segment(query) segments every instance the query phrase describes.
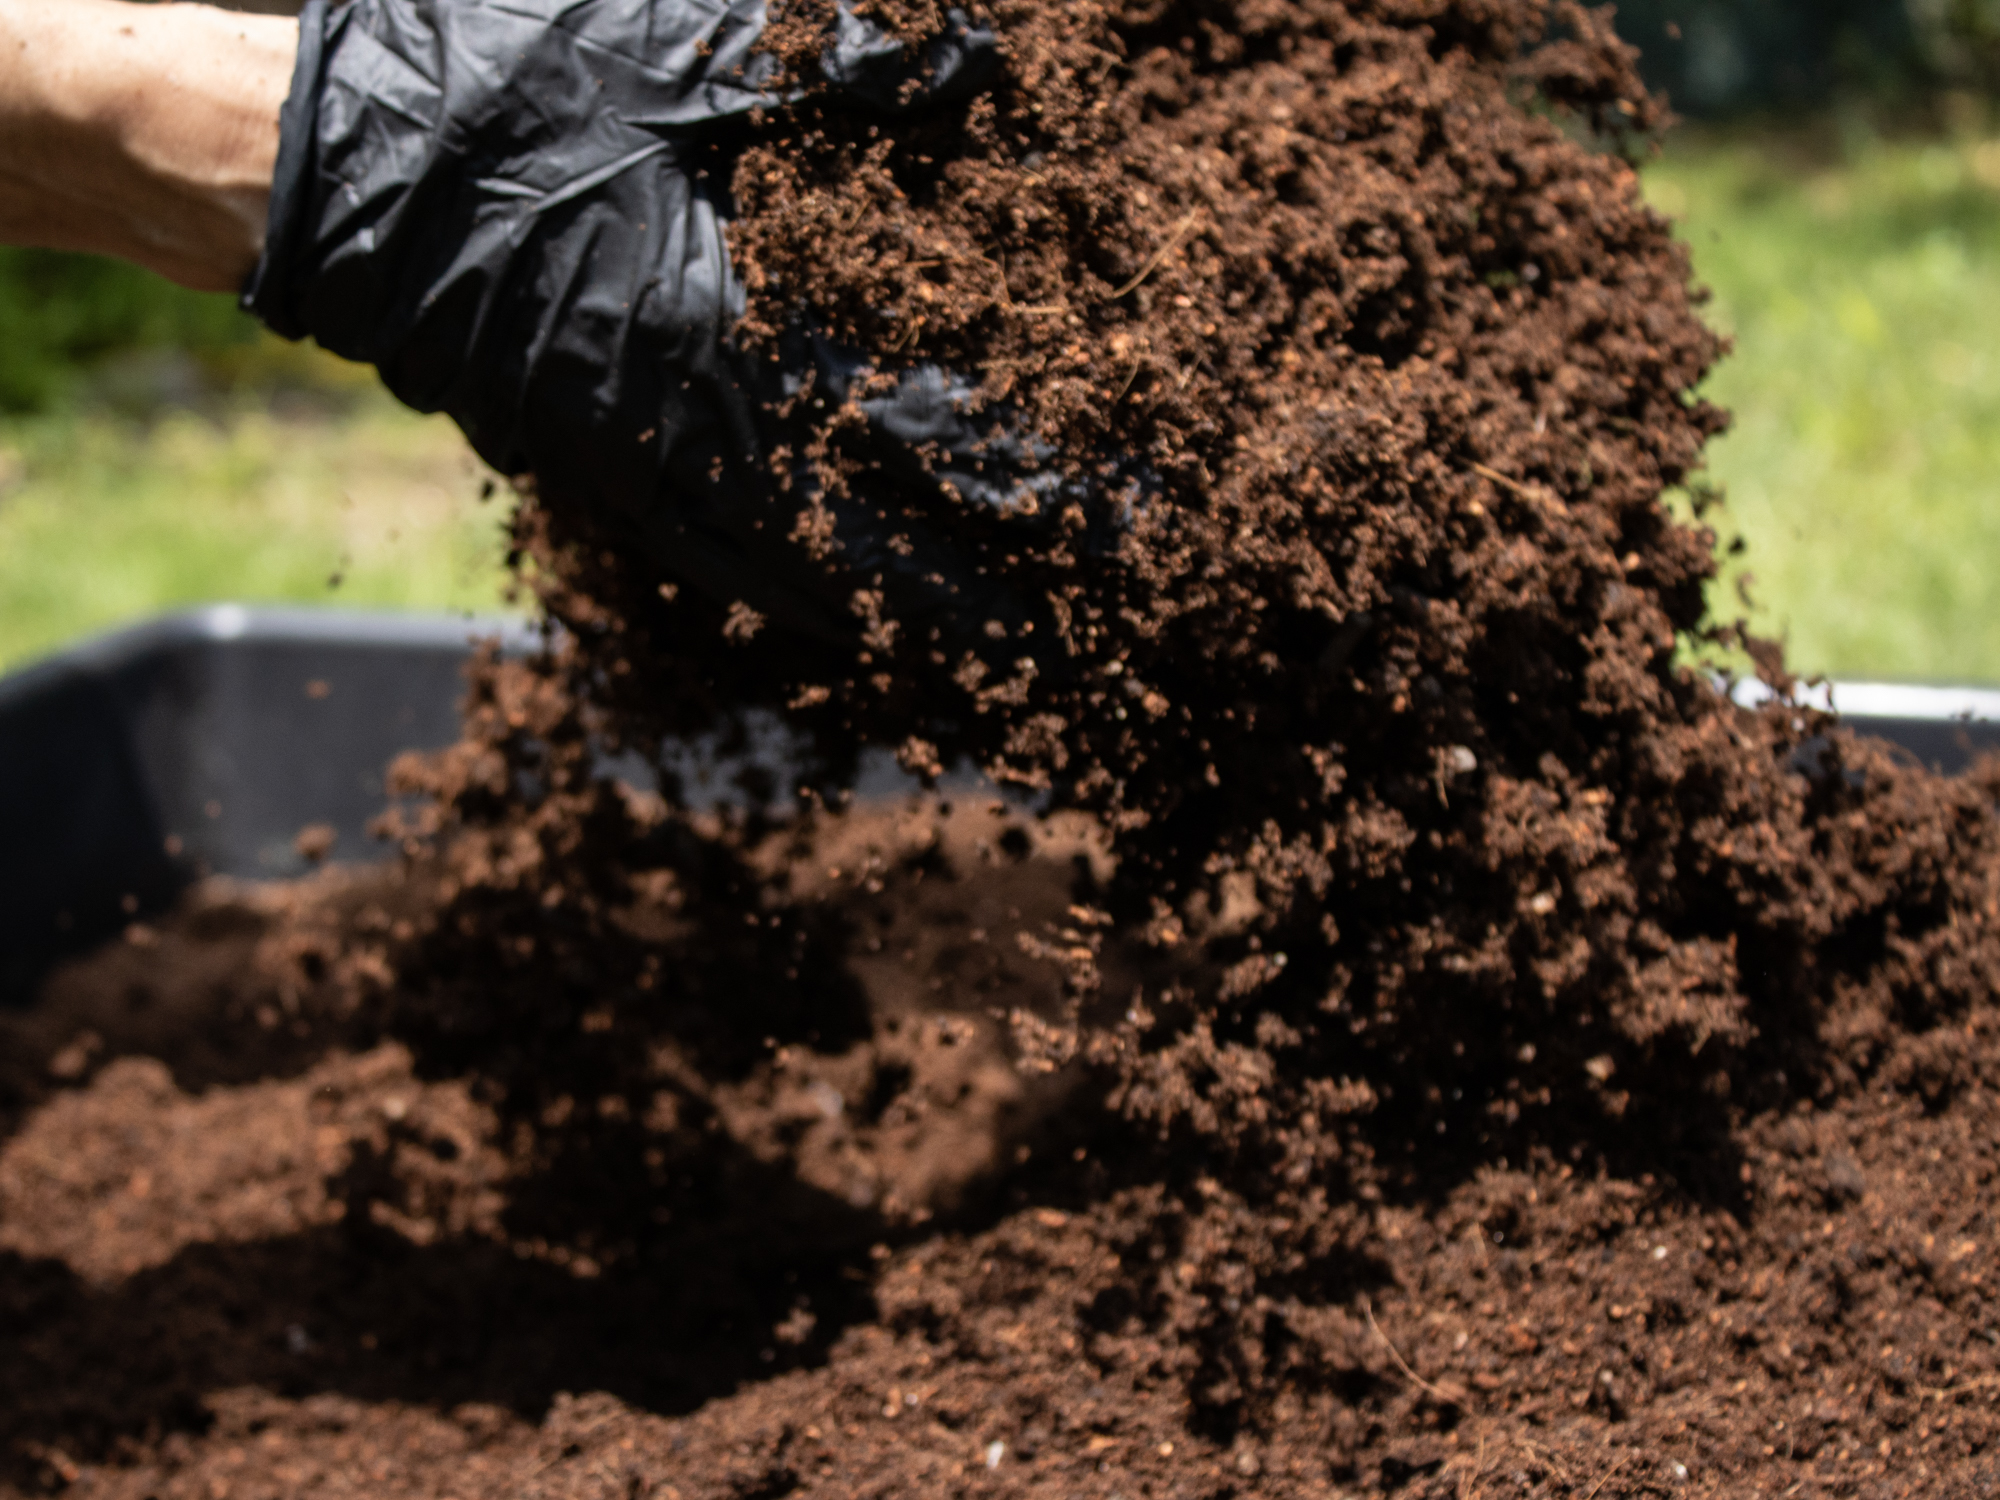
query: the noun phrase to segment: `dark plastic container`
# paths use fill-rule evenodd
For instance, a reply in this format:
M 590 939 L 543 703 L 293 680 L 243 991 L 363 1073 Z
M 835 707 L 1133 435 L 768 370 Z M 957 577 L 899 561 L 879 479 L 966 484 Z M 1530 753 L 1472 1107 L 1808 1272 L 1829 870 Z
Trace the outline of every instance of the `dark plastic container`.
M 1850 681 L 1807 692 L 1817 706 L 1837 708 L 1848 727 L 1890 741 L 1922 763 L 1946 772 L 1961 772 L 1976 756 L 2000 750 L 2000 689 Z
M 0 680 L 0 994 L 20 994 L 54 958 L 100 940 L 139 914 L 157 911 L 204 874 L 275 879 L 300 874 L 306 864 L 293 845 L 303 827 L 323 823 L 335 832 L 332 858 L 365 860 L 382 856 L 366 827 L 385 807 L 384 771 L 398 751 L 447 745 L 455 738 L 463 668 L 475 636 L 523 636 L 518 624 L 451 618 L 218 605 L 118 631 Z
M 212 874 L 254 879 L 294 877 L 306 867 L 294 843 L 308 824 L 334 829 L 333 859 L 360 862 L 387 854 L 366 830 L 385 805 L 384 772 L 397 752 L 446 746 L 456 738 L 463 668 L 473 640 L 497 635 L 514 648 L 530 639 L 526 627 L 505 621 L 220 605 L 121 630 L 0 680 L 0 997 L 22 996 L 53 960 L 104 939 L 137 916 L 158 912 L 193 880 Z M 1939 769 L 1957 770 L 1979 751 L 2000 749 L 2000 691 L 1845 683 L 1830 693 L 1853 727 L 1887 738 Z M 891 795 L 910 784 L 885 760 L 856 789 L 864 798 Z M 619 768 L 643 779 L 649 767 Z M 726 795 L 718 781 L 704 795 Z

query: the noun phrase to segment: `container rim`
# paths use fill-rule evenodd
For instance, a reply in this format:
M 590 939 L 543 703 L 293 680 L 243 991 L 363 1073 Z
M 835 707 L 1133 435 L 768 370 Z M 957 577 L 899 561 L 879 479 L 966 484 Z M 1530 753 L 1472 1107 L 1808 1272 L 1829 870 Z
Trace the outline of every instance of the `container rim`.
M 67 679 L 110 673 L 148 653 L 185 647 L 245 641 L 302 645 L 325 644 L 463 648 L 475 641 L 497 638 L 505 651 L 531 650 L 541 639 L 541 628 L 523 616 L 221 602 L 173 612 L 91 635 L 0 674 L 0 711 Z
M 1965 685 L 1929 684 L 1854 680 L 1824 680 L 1798 684 L 1784 700 L 1797 707 L 1837 713 L 1842 720 L 1868 721 L 1888 719 L 1940 723 L 2000 723 L 2000 688 Z M 1744 679 L 1729 685 L 1729 695 L 1740 707 L 1758 708 L 1780 697 L 1772 688 L 1758 679 Z

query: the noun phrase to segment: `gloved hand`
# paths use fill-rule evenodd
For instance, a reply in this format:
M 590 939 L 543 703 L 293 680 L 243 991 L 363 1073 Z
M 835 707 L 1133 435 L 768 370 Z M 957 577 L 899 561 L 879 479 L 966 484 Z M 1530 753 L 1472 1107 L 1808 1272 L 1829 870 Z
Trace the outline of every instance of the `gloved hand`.
M 835 509 L 838 568 L 823 567 L 787 538 L 812 482 L 801 467 L 783 484 L 769 460 L 782 446 L 799 453 L 805 416 L 777 410 L 810 381 L 813 400 L 842 402 L 868 362 L 798 326 L 776 363 L 748 358 L 729 339 L 745 298 L 724 238 L 731 167 L 754 108 L 784 108 L 772 58 L 757 51 L 766 19 L 760 0 L 356 0 L 335 9 L 313 0 L 302 15 L 296 74 L 284 112 L 267 247 L 243 301 L 275 331 L 377 366 L 391 391 L 414 408 L 452 415 L 484 459 L 505 475 L 533 474 L 546 506 L 581 507 L 630 527 L 663 575 L 830 641 L 857 635 L 852 592 L 881 578 L 905 624 L 938 619 L 970 629 L 1009 608 L 987 598 L 955 538 L 944 479 L 972 506 L 999 506 L 1046 483 L 1022 444 L 995 442 L 967 412 L 968 386 L 934 367 L 904 371 L 892 392 L 859 402 L 881 450 L 864 499 Z M 995 71 L 995 38 L 957 12 L 921 58 L 842 8 L 820 71 L 855 110 L 939 109 L 978 90 Z

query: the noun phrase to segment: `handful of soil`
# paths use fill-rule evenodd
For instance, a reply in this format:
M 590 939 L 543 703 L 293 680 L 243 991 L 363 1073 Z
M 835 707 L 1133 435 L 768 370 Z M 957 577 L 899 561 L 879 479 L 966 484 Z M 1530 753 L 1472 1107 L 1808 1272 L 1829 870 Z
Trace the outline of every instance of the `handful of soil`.
M 103 1181 L 163 1183 L 144 1144 L 237 1118 L 121 1062 L 42 1104 L 0 1158 L 0 1225 L 40 1273 L 11 1438 L 31 1475 L 155 1494 L 265 1482 L 330 1492 L 361 1464 L 383 1494 L 459 1484 L 566 1494 L 1618 1495 L 1983 1493 L 2000 1365 L 1986 1328 L 2000 868 L 1991 772 L 1940 782 L 1802 710 L 1739 711 L 1683 653 L 1735 638 L 1704 613 L 1714 538 L 1666 507 L 1724 418 L 1695 394 L 1720 345 L 1696 318 L 1686 261 L 1620 153 L 1660 122 L 1603 14 L 1530 0 L 1003 0 L 986 8 L 1004 70 L 962 114 L 865 119 L 798 102 L 757 121 L 735 168 L 733 249 L 752 296 L 741 336 L 769 352 L 801 318 L 898 373 L 927 364 L 972 381 L 996 432 L 1043 455 L 1048 500 L 1004 513 L 879 497 L 854 403 L 800 394 L 815 490 L 794 545 L 837 567 L 818 507 L 879 504 L 884 526 L 950 524 L 1003 608 L 967 644 L 860 588 L 858 650 L 811 644 L 658 579 L 579 510 L 523 510 L 520 556 L 562 634 L 538 661 L 477 670 L 463 745 L 401 768 L 409 867 L 382 889 L 322 881 L 267 907 L 220 895 L 164 940 L 191 970 L 234 943 L 227 978 L 128 1003 L 130 952 L 69 977 L 35 1022 L 80 1080 L 123 1051 L 167 1051 L 297 1137 L 300 1150 L 162 1189 L 186 1210 L 94 1243 L 51 1160 L 116 1158 Z M 706 818 L 603 777 L 599 755 L 709 732 L 722 752 L 756 747 L 768 709 L 794 737 L 783 771 L 745 772 L 742 808 Z M 172 1305 L 191 1353 L 108 1408 L 79 1395 L 71 1348 Z M 842 817 L 843 793 L 870 748 L 927 777 L 967 762 L 1018 793 Z M 766 39 L 808 86 L 831 7 L 781 10 Z M 201 1050 L 142 1034 L 132 1016 L 181 1003 L 214 1017 Z M 918 39 L 944 18 L 877 0 L 881 25 Z
M 870 744 L 926 775 L 959 761 L 1104 829 L 1112 874 L 1079 894 L 1075 919 L 1035 938 L 1071 968 L 1071 1012 L 1021 1019 L 1029 1060 L 1057 1067 L 1083 1051 L 1117 1074 L 1117 1107 L 1163 1133 L 1192 1132 L 1248 1191 L 1338 1177 L 1353 1112 L 1408 1114 L 1400 1130 L 1481 1133 L 1493 1086 L 1527 1045 L 1572 1080 L 1589 1058 L 1681 1088 L 1754 1032 L 1751 1011 L 1806 1002 L 1819 932 L 1815 821 L 1856 805 L 1832 751 L 1801 777 L 1787 759 L 1819 726 L 1781 714 L 1746 722 L 1678 652 L 1703 641 L 1712 538 L 1664 507 L 1723 418 L 1693 394 L 1718 345 L 1691 309 L 1687 262 L 1620 155 L 1578 145 L 1559 119 L 1615 145 L 1658 120 L 1606 18 L 1573 6 L 1111 5 L 994 7 L 1006 76 L 962 114 L 888 123 L 802 100 L 768 117 L 736 166 L 734 248 L 753 297 L 741 334 L 773 351 L 801 315 L 840 344 L 883 351 L 881 383 L 922 362 L 974 379 L 995 431 L 1045 454 L 1054 498 L 999 517 L 967 505 L 952 523 L 975 572 L 1021 608 L 988 620 L 976 646 L 900 619 L 882 587 L 855 594 L 867 638 L 852 658 L 814 651 L 684 591 L 664 598 L 565 511 L 534 519 L 551 612 L 574 630 L 582 696 L 613 734 L 642 744 L 752 703 L 782 704 L 803 745 L 799 795 L 824 802 Z M 816 418 L 817 508 L 882 504 L 866 448 L 846 447 L 867 382 Z M 1142 994 L 1100 992 L 1094 960 L 1104 931 L 1141 935 L 1152 955 Z M 808 84 L 828 13 L 801 5 L 772 29 L 781 57 Z M 918 38 L 941 21 L 920 5 L 883 18 Z M 841 560 L 809 513 L 795 541 Z M 1731 841 L 1744 817 L 1770 837 Z

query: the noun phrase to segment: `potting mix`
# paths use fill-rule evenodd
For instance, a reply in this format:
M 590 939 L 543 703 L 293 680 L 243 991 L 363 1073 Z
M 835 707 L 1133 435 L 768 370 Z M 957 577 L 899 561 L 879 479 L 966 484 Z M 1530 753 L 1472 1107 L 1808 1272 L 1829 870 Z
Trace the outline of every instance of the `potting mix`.
M 0 1473 L 11 1492 L 239 1499 L 284 1495 L 1361 1497 L 1991 1496 L 2000 1486 L 1995 1166 L 2000 1153 L 2000 772 L 1942 779 L 1792 703 L 1779 655 L 1710 615 L 1701 447 L 1726 421 L 1697 391 L 1719 353 L 1669 225 L 1642 203 L 1633 166 L 1663 120 L 1601 12 L 1515 0 L 992 0 L 1000 73 L 960 107 L 892 117 L 819 106 L 810 85 L 832 6 L 778 7 L 765 40 L 795 95 L 749 122 L 730 180 L 746 355 L 777 351 L 800 325 L 877 361 L 840 394 L 793 391 L 802 500 L 787 546 L 851 586 L 852 634 L 795 635 L 755 603 L 678 585 L 587 506 L 522 504 L 519 573 L 560 626 L 535 658 L 474 665 L 462 744 L 397 767 L 396 863 L 268 889 L 207 884 L 176 915 L 60 972 L 0 1048 Z M 1039 478 L 1011 505 L 945 490 L 920 515 L 880 498 L 856 403 L 916 367 L 950 372 Z M 841 570 L 840 507 L 958 541 L 970 619 L 899 610 L 895 581 Z M 702 744 L 738 792 L 724 811 L 689 812 L 684 771 L 635 787 L 602 768 L 670 741 Z M 1755 712 L 1733 705 L 1703 663 L 1743 650 L 1775 690 Z M 930 792 L 856 799 L 856 771 L 892 756 Z M 873 5 L 891 35 L 931 36 L 948 18 L 920 0 Z

